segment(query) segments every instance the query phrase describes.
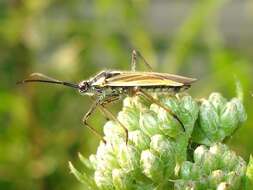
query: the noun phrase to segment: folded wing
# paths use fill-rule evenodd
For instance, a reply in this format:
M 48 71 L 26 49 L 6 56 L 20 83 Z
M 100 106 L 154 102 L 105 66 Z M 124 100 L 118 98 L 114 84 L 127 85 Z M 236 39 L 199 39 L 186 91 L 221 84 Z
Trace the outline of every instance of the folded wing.
M 124 72 L 120 72 L 116 75 L 111 76 L 113 77 L 106 78 L 105 82 L 103 85 L 111 86 L 115 87 L 120 86 L 132 87 L 137 86 L 169 86 L 175 87 L 180 86 L 189 85 L 195 81 L 197 80 L 195 79 L 189 78 L 176 75 L 166 74 L 166 73 L 146 72 L 127 72 L 122 71 Z

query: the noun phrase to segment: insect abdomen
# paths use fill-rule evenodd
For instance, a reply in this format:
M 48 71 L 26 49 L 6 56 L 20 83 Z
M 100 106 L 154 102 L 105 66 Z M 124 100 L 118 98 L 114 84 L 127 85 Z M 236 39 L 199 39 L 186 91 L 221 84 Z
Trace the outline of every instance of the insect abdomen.
M 191 85 L 185 85 L 181 86 L 171 86 L 153 87 L 155 86 L 151 87 L 140 87 L 144 90 L 148 92 L 163 93 L 176 93 L 181 92 L 191 87 L 189 86 Z

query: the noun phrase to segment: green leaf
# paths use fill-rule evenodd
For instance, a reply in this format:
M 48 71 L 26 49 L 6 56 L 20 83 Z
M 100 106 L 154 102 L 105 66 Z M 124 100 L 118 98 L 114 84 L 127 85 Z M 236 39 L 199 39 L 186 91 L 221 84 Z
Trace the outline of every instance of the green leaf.
M 78 156 L 80 160 L 85 167 L 90 170 L 94 170 L 93 166 L 92 165 L 92 164 L 89 159 L 85 158 L 81 153 L 78 153 Z
M 253 184 L 253 158 L 251 154 L 247 168 L 245 180 L 245 190 L 252 190 Z
M 77 170 L 69 160 L 69 165 L 70 171 L 80 182 L 86 185 L 88 189 L 92 190 L 96 190 L 98 189 L 94 181 L 90 176 L 86 175 L 86 173 L 82 173 Z

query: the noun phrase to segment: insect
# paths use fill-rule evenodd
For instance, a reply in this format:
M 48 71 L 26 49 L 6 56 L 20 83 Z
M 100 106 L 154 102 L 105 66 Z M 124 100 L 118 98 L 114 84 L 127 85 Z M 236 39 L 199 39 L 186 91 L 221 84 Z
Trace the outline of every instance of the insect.
M 105 105 L 120 99 L 126 95 L 141 95 L 147 98 L 147 99 L 161 107 L 170 113 L 181 125 L 184 131 L 184 125 L 173 111 L 168 107 L 163 105 L 156 99 L 151 96 L 148 92 L 165 93 L 170 93 L 174 94 L 178 92 L 183 91 L 191 87 L 191 85 L 196 79 L 175 75 L 165 73 L 151 72 L 139 72 L 135 71 L 136 66 L 137 56 L 140 56 L 149 69 L 151 70 L 150 66 L 141 54 L 137 51 L 133 50 L 132 54 L 131 71 L 124 71 L 106 70 L 102 71 L 93 77 L 87 80 L 84 80 L 77 84 L 58 80 L 39 73 L 35 73 L 31 74 L 28 78 L 17 83 L 29 83 L 34 82 L 49 83 L 67 86 L 73 88 L 78 89 L 81 94 L 90 96 L 94 102 L 88 111 L 83 118 L 83 123 L 104 141 L 105 141 L 99 133 L 92 127 L 87 123 L 88 119 L 98 106 L 102 112 L 111 119 L 119 123 L 125 131 L 126 135 L 126 143 L 128 139 L 128 131 L 126 127 L 108 110 L 104 107 Z

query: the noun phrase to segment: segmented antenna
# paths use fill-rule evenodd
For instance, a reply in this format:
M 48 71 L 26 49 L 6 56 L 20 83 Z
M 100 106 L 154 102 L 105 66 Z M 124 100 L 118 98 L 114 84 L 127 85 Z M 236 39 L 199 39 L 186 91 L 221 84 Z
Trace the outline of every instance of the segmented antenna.
M 66 86 L 79 89 L 80 88 L 78 84 L 76 84 L 68 82 L 62 81 L 52 78 L 40 73 L 32 73 L 27 79 L 17 82 L 17 84 L 21 84 L 35 82 L 46 83 L 57 84 Z

